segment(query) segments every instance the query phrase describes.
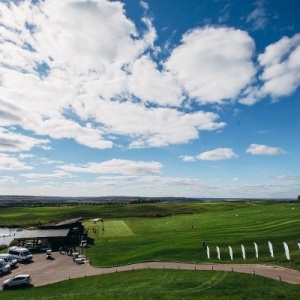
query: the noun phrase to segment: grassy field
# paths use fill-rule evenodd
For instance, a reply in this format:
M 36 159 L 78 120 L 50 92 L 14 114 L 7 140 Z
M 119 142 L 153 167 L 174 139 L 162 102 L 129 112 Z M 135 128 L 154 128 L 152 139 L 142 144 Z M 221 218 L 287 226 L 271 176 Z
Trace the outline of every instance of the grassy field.
M 35 226 L 39 222 L 43 223 L 56 222 L 66 219 L 81 217 L 84 219 L 103 217 L 104 218 L 144 217 L 162 217 L 170 215 L 185 214 L 193 214 L 193 213 L 206 211 L 207 209 L 211 210 L 211 208 L 191 202 L 186 203 L 160 203 L 138 204 L 126 204 L 104 205 L 88 205 L 66 206 L 67 205 L 48 207 L 25 207 L 1 208 L 0 221 L 0 226 Z M 215 209 L 231 209 L 229 204 L 221 203 Z
M 89 229 L 89 237 L 94 241 L 85 252 L 94 266 L 104 266 L 123 265 L 128 263 L 155 260 L 194 262 L 251 263 L 275 264 L 300 270 L 300 251 L 297 244 L 300 240 L 299 234 L 300 222 L 300 206 L 296 203 L 270 203 L 256 201 L 239 203 L 212 202 L 202 203 L 168 203 L 119 205 L 43 207 L 1 209 L 0 225 L 35 226 L 39 223 L 57 222 L 68 218 L 83 217 L 85 226 Z M 190 299 L 194 298 L 209 299 L 299 299 L 299 286 L 279 282 L 249 275 L 231 273 L 159 270 L 146 270 L 112 274 L 63 282 L 39 288 L 11 291 L 5 291 L 5 299 L 147 299 Z M 283 241 L 289 245 L 291 261 L 287 261 L 283 246 Z M 267 243 L 272 241 L 275 257 L 271 258 Z M 246 260 L 242 258 L 241 243 L 246 247 Z M 258 244 L 259 255 L 258 260 L 255 256 L 254 242 Z M 228 246 L 232 247 L 234 260 L 229 259 Z M 210 257 L 209 261 L 203 242 L 210 248 Z M 216 246 L 221 249 L 221 260 L 217 259 Z M 92 220 L 96 218 L 103 218 L 103 223 L 99 221 L 95 224 Z
M 217 299 L 285 299 L 294 300 L 299 299 L 299 286 L 271 280 L 257 276 L 253 277 L 249 275 L 226 272 L 205 271 L 151 270 L 137 271 L 128 272 L 74 279 L 49 285 L 48 286 L 15 290 L 9 290 L 0 292 L 0 298 L 7 300 L 53 300 L 57 299 L 62 300 L 121 299 Z
M 200 213 L 175 215 L 162 218 L 136 218 L 104 219 L 104 232 L 100 222 L 96 224 L 84 223 L 89 229 L 89 234 L 94 240 L 94 244 L 86 251 L 93 265 L 100 266 L 110 266 L 142 261 L 155 260 L 180 261 L 191 262 L 256 263 L 275 264 L 300 270 L 300 252 L 297 244 L 300 240 L 299 236 L 300 220 L 300 207 L 291 203 L 269 204 L 259 203 L 238 205 L 232 204 L 230 209 L 222 210 L 217 203 L 198 204 L 207 207 Z M 287 261 L 282 242 L 286 242 L 289 246 L 291 261 Z M 271 258 L 268 246 L 268 241 L 272 242 L 275 258 Z M 241 243 L 246 248 L 246 260 L 242 258 Z M 210 247 L 210 260 L 207 259 L 207 252 L 203 242 Z M 221 250 L 221 261 L 217 259 L 216 246 Z M 233 261 L 229 255 L 228 246 L 233 248 Z M 254 241 L 258 246 L 258 260 L 255 254 Z

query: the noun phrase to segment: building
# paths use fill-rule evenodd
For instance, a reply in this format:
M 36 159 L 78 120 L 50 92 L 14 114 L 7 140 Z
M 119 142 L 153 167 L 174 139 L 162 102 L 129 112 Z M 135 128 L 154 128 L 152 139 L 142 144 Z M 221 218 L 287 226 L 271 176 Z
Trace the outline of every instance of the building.
M 16 241 L 19 246 L 24 246 L 34 250 L 46 250 L 47 248 L 51 248 L 55 250 L 62 246 L 74 247 L 79 245 L 82 240 L 87 240 L 87 231 L 82 224 L 81 219 L 83 218 L 75 218 L 66 220 L 53 225 L 49 225 L 41 226 L 36 230 L 25 230 L 18 232 L 15 238 Z

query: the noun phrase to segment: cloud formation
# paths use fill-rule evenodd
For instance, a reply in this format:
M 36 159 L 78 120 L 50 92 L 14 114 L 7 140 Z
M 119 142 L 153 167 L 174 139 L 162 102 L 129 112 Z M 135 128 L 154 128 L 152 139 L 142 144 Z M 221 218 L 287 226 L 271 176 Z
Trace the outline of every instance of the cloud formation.
M 300 86 L 300 35 L 285 36 L 269 45 L 259 41 L 259 45 L 266 48 L 257 54 L 253 37 L 244 30 L 231 27 L 233 3 L 228 3 L 221 9 L 218 5 L 218 26 L 212 23 L 213 18 L 206 19 L 202 24 L 212 24 L 201 28 L 197 22 L 192 23 L 187 32 L 185 28 L 160 28 L 156 19 L 148 17 L 152 12 L 147 2 L 140 1 L 133 19 L 129 18 L 124 4 L 119 1 L 93 0 L 35 1 L 0 1 L 0 170 L 7 172 L 7 177 L 0 177 L 0 182 L 13 184 L 15 193 L 19 191 L 16 182 L 41 182 L 35 187 L 28 184 L 26 192 L 38 194 L 42 191 L 52 193 L 97 193 L 105 186 L 112 195 L 120 186 L 120 193 L 135 194 L 139 185 L 141 192 L 164 194 L 172 193 L 185 195 L 184 190 L 194 195 L 238 191 L 234 188 L 205 183 L 198 178 L 160 177 L 169 165 L 164 163 L 164 157 L 148 155 L 154 146 L 159 153 L 170 151 L 172 157 L 177 147 L 199 147 L 209 149 L 207 136 L 203 131 L 218 132 L 231 133 L 233 123 L 229 112 L 244 111 L 240 104 L 251 105 L 266 98 L 278 100 L 295 92 Z M 228 148 L 219 148 L 194 155 L 179 156 L 184 162 L 229 160 L 238 157 L 237 153 L 249 158 L 238 144 Z M 256 1 L 254 10 L 246 15 L 242 10 L 243 19 L 240 28 L 267 29 L 270 13 L 266 10 L 264 1 Z M 286 153 L 282 148 L 253 144 L 245 152 L 254 155 L 272 155 Z M 106 160 L 99 163 L 99 156 L 76 156 L 77 145 L 89 153 L 105 153 Z M 120 149 L 125 150 L 120 157 L 125 158 L 128 153 L 140 153 L 136 161 L 128 159 L 117 159 Z M 74 153 L 67 157 L 61 150 L 65 145 L 74 146 Z M 236 183 L 242 176 L 238 174 L 231 174 Z M 192 173 L 196 164 L 185 164 Z M 249 184 L 247 190 L 252 193 L 256 186 Z M 260 188 L 270 193 L 271 188 L 265 185 Z M 219 140 L 213 145 L 223 145 L 221 134 Z M 275 133 L 276 129 L 269 123 L 267 127 Z M 25 171 L 16 176 L 18 170 Z M 64 187 L 58 184 L 63 181 Z
M 222 103 L 226 100 L 235 98 L 251 81 L 256 72 L 252 59 L 254 48 L 254 42 L 246 32 L 236 29 L 223 27 L 219 28 L 209 27 L 201 29 L 195 29 L 188 32 L 182 37 L 181 44 L 173 50 L 165 65 L 167 69 L 174 74 L 191 98 L 195 98 L 199 103 Z
M 265 6 L 265 0 L 259 0 L 255 2 L 256 7 L 247 17 L 245 22 L 252 23 L 254 31 L 255 30 L 264 29 L 268 21 L 266 10 L 264 6 Z
M 161 172 L 162 167 L 161 163 L 153 161 L 148 162 L 142 161 L 133 161 L 118 159 L 114 159 L 100 163 L 89 163 L 85 165 L 75 165 L 73 164 L 69 165 L 65 165 L 58 167 L 61 169 L 68 172 L 88 173 L 101 174 L 112 174 L 135 175 L 144 175 L 157 174 Z
M 278 100 L 280 97 L 287 96 L 295 92 L 300 87 L 300 34 L 296 34 L 291 37 L 283 37 L 278 41 L 266 47 L 265 51 L 258 56 L 258 62 L 262 71 L 259 77 L 260 81 L 258 85 L 249 86 L 244 92 L 244 95 L 239 102 L 248 105 L 252 105 L 264 98 L 264 97 L 269 96 L 273 99 Z
M 284 150 L 278 147 L 272 147 L 264 145 L 256 144 L 252 144 L 246 149 L 246 153 L 248 153 L 254 155 L 273 155 L 284 154 L 285 152 Z
M 40 136 L 48 136 L 53 139 L 73 139 L 79 144 L 93 148 L 104 149 L 113 147 L 117 143 L 130 139 L 129 147 L 133 148 L 166 146 L 172 144 L 186 143 L 199 137 L 200 130 L 217 130 L 226 124 L 217 120 L 219 115 L 201 110 L 190 112 L 185 109 L 184 102 L 189 98 L 194 96 L 192 91 L 181 78 L 185 71 L 179 64 L 180 71 L 175 76 L 167 67 L 176 68 L 172 62 L 181 51 L 174 50 L 168 62 L 157 64 L 149 53 L 160 50 L 153 45 L 157 37 L 150 18 L 142 17 L 146 29 L 142 33 L 138 31 L 133 22 L 126 17 L 123 5 L 119 2 L 94 0 L 92 1 L 63 1 L 41 2 L 37 6 L 27 1 L 8 5 L 4 3 L 0 4 L 2 18 L 0 51 L 3 55 L 0 64 L 1 81 L 0 86 L 2 109 L 2 126 L 19 126 Z M 236 95 L 251 77 L 254 70 L 250 60 L 252 53 L 253 43 L 246 33 L 231 29 L 207 29 L 193 33 L 204 36 L 212 34 L 211 47 L 218 47 L 218 38 L 225 34 L 235 43 L 231 49 L 225 39 L 219 42 L 224 46 L 224 52 L 220 57 L 215 52 L 209 63 L 201 66 L 212 70 L 211 77 L 216 70 L 215 60 L 220 59 L 225 64 L 222 77 L 214 79 L 218 85 L 225 77 L 225 72 L 229 72 L 233 76 L 239 75 L 239 82 L 233 81 L 234 87 L 227 88 L 220 86 L 219 95 L 206 98 L 216 101 Z M 189 49 L 185 51 L 195 63 L 195 68 L 199 67 L 195 56 L 198 52 L 204 54 L 206 49 L 192 50 L 200 46 L 191 33 L 182 39 Z M 206 58 L 198 63 L 204 64 Z M 190 95 L 183 95 L 188 90 Z M 194 68 L 189 76 L 193 76 Z M 183 86 L 177 81 L 182 80 Z M 198 74 L 198 80 L 203 75 Z
M 238 157 L 233 151 L 232 149 L 228 148 L 218 148 L 216 149 L 204 152 L 196 156 L 197 159 L 202 160 L 215 161 L 222 160 L 226 160 Z
M 24 170 L 28 170 L 33 169 L 33 167 L 27 165 L 18 159 L 18 158 L 10 156 L 6 154 L 0 153 L 0 170 L 3 171 L 9 171 Z
M 48 140 L 42 139 L 38 139 L 27 136 L 10 131 L 0 127 L 0 151 L 5 152 L 14 152 L 27 151 L 34 147 L 40 147 L 47 146 L 50 141 Z

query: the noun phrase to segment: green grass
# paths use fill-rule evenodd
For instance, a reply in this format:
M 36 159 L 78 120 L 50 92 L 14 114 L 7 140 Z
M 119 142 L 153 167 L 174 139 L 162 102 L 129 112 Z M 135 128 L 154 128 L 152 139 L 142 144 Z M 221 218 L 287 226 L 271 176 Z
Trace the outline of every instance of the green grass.
M 216 245 L 221 249 L 221 263 L 231 263 L 228 252 L 228 246 L 232 247 L 234 254 L 234 263 L 256 263 L 275 264 L 300 270 L 300 252 L 297 246 L 299 240 L 300 216 L 300 206 L 296 203 L 272 203 L 256 201 L 252 202 L 219 202 L 154 203 L 148 204 L 82 206 L 38 207 L 1 209 L 0 224 L 8 225 L 12 223 L 18 226 L 32 226 L 39 222 L 43 223 L 56 222 L 68 218 L 82 217 L 86 220 L 85 224 L 89 229 L 89 236 L 94 239 L 94 244 L 86 251 L 94 266 L 110 266 L 150 260 L 184 261 L 189 262 L 207 262 L 206 250 L 202 245 L 203 240 L 210 247 L 211 257 L 209 262 L 217 262 Z M 287 262 L 284 254 L 283 241 L 289 245 L 292 262 Z M 275 255 L 274 261 L 270 256 L 267 244 L 268 240 L 272 242 Z M 102 232 L 102 223 L 92 224 L 91 219 L 103 217 L 105 230 Z M 259 260 L 255 258 L 254 241 L 259 246 Z M 241 250 L 241 244 L 245 245 L 247 260 L 243 260 Z M 98 229 L 95 234 L 93 228 Z
M 104 205 L 82 205 L 70 206 L 64 205 L 52 207 L 25 207 L 1 208 L 0 222 L 0 226 L 12 226 L 10 225 L 21 226 L 35 225 L 39 222 L 43 223 L 56 222 L 65 219 L 81 217 L 85 219 L 102 218 L 142 217 L 160 217 L 179 214 L 190 214 L 198 212 L 205 211 L 210 208 L 191 202 L 186 203 L 161 203 L 139 204 L 126 204 Z M 221 205 L 225 210 L 227 205 L 225 203 Z
M 103 224 L 99 221 L 98 220 L 95 224 L 93 221 L 88 221 L 84 222 L 84 226 L 89 229 L 89 236 L 94 237 L 99 237 L 103 235 L 105 233 L 105 237 L 128 236 L 133 235 L 133 232 L 123 220 L 109 220 L 105 222 L 105 229 L 103 233 Z M 93 230 L 94 228 L 95 232 Z
M 209 262 L 220 262 L 217 258 L 216 245 L 221 249 L 221 262 L 226 263 L 256 263 L 275 264 L 300 270 L 300 252 L 297 245 L 299 241 L 300 215 L 300 207 L 294 204 L 287 203 L 269 204 L 259 203 L 255 205 L 246 203 L 242 205 L 231 204 L 231 209 L 222 210 L 217 204 L 212 205 L 213 209 L 207 209 L 200 213 L 170 216 L 162 218 L 124 218 L 116 220 L 104 220 L 105 228 L 103 233 L 99 227 L 97 234 L 90 234 L 95 243 L 87 251 L 92 264 L 98 266 L 107 266 L 124 264 L 134 262 L 153 260 L 182 261 L 189 262 L 208 262 L 206 250 L 202 245 L 203 240 L 210 247 L 211 257 Z M 289 246 L 291 258 L 291 263 L 286 260 L 283 243 L 286 242 Z M 271 259 L 268 247 L 268 241 L 272 242 L 274 250 L 275 258 Z M 120 235 L 125 223 L 134 235 L 128 235 L 126 230 L 124 236 Z M 228 246 L 232 247 L 234 255 L 234 261 L 229 260 Z M 255 256 L 254 242 L 258 244 L 259 256 L 258 261 Z M 241 244 L 246 248 L 246 260 L 242 259 Z M 206 207 L 210 205 L 201 204 Z
M 0 225 L 35 226 L 38 222 L 43 223 L 55 222 L 70 218 L 81 217 L 85 219 L 84 224 L 89 230 L 89 235 L 94 241 L 86 251 L 92 265 L 101 266 L 123 265 L 128 263 L 155 260 L 194 262 L 251 263 L 275 264 L 300 270 L 300 252 L 298 248 L 300 221 L 300 205 L 293 203 L 269 203 L 256 201 L 249 203 L 208 202 L 204 203 L 166 203 L 122 205 L 80 206 L 42 207 L 1 209 Z M 168 270 L 143 270 L 76 279 L 33 289 L 12 290 L 0 292 L 0 299 L 4 294 L 6 300 L 13 299 L 81 299 L 231 299 L 299 299 L 299 286 L 250 275 L 227 272 Z M 289 244 L 291 258 L 291 262 L 286 261 L 282 242 Z M 274 261 L 270 256 L 267 244 L 268 240 L 272 242 L 275 255 Z M 202 246 L 203 240 L 211 249 L 211 259 L 207 259 L 206 248 Z M 92 223 L 93 218 L 103 218 L 105 231 L 102 231 L 102 222 Z M 229 260 L 228 245 L 233 248 L 234 260 Z M 247 258 L 243 260 L 241 250 L 241 244 L 245 245 Z M 254 241 L 259 246 L 259 260 L 255 256 Z M 217 260 L 216 245 L 221 249 L 221 261 Z
M 161 270 L 137 270 L 132 271 L 70 280 L 32 289 L 10 290 L 0 292 L 0 298 L 7 300 L 56 300 L 75 300 L 110 299 L 207 299 L 284 299 L 299 299 L 299 286 L 267 279 L 262 277 L 228 272 L 205 271 Z

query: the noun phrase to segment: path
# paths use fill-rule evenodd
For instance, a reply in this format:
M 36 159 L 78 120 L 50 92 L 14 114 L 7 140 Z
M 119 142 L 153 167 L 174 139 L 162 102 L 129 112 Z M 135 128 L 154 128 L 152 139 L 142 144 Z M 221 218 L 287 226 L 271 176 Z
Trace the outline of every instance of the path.
M 18 267 L 9 274 L 1 277 L 1 282 L 8 278 L 21 273 L 29 273 L 32 277 L 32 284 L 35 286 L 40 286 L 69 279 L 82 277 L 86 276 L 97 275 L 126 271 L 141 269 L 170 269 L 193 270 L 199 271 L 204 270 L 238 272 L 261 276 L 294 284 L 300 284 L 300 272 L 294 270 L 281 267 L 277 267 L 255 264 L 251 265 L 245 264 L 200 264 L 169 262 L 151 262 L 139 263 L 122 266 L 107 268 L 96 268 L 89 265 L 89 263 L 78 265 L 74 263 L 71 257 L 66 255 L 62 255 L 58 253 L 53 253 L 55 260 L 47 260 L 45 254 L 34 255 L 34 262 L 27 264 L 18 264 Z

